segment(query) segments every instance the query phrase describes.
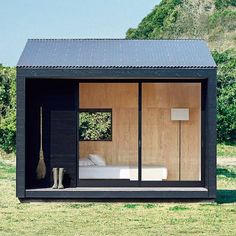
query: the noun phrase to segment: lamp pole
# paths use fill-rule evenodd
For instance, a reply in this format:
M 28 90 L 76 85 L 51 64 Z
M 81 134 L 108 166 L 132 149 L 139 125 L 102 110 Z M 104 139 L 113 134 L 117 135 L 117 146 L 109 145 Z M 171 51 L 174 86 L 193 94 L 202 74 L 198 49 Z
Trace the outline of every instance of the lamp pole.
M 174 121 L 179 121 L 178 124 L 178 139 L 179 153 L 179 158 L 178 156 L 179 163 L 178 176 L 179 182 L 182 178 L 181 175 L 181 169 L 182 151 L 182 125 L 181 121 L 188 121 L 189 119 L 189 108 L 171 108 L 171 120 Z

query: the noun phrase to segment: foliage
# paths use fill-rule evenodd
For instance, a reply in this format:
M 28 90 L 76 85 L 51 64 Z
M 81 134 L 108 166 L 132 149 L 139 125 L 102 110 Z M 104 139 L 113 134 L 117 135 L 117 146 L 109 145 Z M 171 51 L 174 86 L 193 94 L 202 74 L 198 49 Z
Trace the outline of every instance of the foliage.
M 140 39 L 148 39 L 155 37 L 155 35 L 161 35 L 161 33 L 165 28 L 165 26 L 175 22 L 175 21 L 177 17 L 177 12 L 172 10 L 183 1 L 179 0 L 164 0 L 162 1 L 161 1 L 160 5 L 156 6 L 152 12 L 142 20 L 137 29 L 132 29 L 132 28 L 127 31 L 127 38 Z
M 15 72 L 15 68 L 6 67 L 0 66 L 0 147 L 6 151 L 6 152 L 10 152 L 15 151 L 15 147 L 16 127 L 16 85 Z
M 224 27 L 224 31 L 225 30 L 231 31 L 236 29 L 236 11 L 234 10 L 228 9 L 224 9 L 226 10 L 217 11 L 213 14 L 209 16 L 209 22 L 208 27 L 210 31 L 211 28 L 215 28 L 220 25 Z
M 112 121 L 111 112 L 80 112 L 79 119 L 80 124 L 79 127 L 79 134 L 80 140 L 111 140 L 112 136 Z
M 236 1 L 234 0 L 215 0 L 215 5 L 217 9 L 220 9 L 231 6 L 236 6 Z
M 130 39 L 158 39 L 193 38 L 202 38 L 208 41 L 211 49 L 224 50 L 236 46 L 236 2 L 235 0 L 230 1 L 220 0 L 184 0 L 180 1 L 168 0 L 162 0 L 160 4 L 155 7 L 140 23 L 137 28 L 132 28 L 127 31 L 126 37 Z
M 217 114 L 217 133 L 219 142 L 236 142 L 236 52 L 232 51 L 226 51 L 222 53 L 215 51 L 212 52 L 214 58 L 218 66 L 217 85 L 217 95 L 218 99 Z

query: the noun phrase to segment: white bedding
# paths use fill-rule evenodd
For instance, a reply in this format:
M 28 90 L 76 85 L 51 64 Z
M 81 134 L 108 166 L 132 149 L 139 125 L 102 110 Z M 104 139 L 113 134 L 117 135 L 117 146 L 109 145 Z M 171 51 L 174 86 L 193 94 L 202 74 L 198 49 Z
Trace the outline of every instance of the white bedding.
M 82 179 L 124 179 L 137 180 L 138 178 L 138 169 L 137 167 L 127 166 L 80 166 L 79 169 L 79 178 Z M 155 180 L 157 181 L 166 180 L 167 178 L 167 168 L 162 166 L 143 166 L 142 169 L 142 180 L 146 181 L 150 180 L 151 181 Z

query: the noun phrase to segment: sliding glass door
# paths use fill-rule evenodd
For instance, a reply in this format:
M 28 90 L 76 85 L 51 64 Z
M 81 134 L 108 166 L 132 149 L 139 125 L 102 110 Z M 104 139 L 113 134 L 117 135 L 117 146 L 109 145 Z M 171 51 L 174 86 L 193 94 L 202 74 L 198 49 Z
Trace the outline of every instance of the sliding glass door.
M 125 82 L 120 83 L 114 82 L 79 82 L 78 127 L 78 186 L 182 186 L 183 182 L 187 186 L 194 186 L 199 184 L 202 180 L 201 133 L 202 108 L 201 93 L 202 88 L 201 83 L 179 82 L 172 81 L 167 83 L 159 82 Z
M 125 185 L 138 180 L 138 83 L 79 83 L 78 129 L 78 141 L 79 151 L 78 156 L 79 168 L 78 172 L 79 176 L 79 183 L 87 185 Z
M 142 181 L 201 181 L 201 83 L 143 83 L 142 86 Z

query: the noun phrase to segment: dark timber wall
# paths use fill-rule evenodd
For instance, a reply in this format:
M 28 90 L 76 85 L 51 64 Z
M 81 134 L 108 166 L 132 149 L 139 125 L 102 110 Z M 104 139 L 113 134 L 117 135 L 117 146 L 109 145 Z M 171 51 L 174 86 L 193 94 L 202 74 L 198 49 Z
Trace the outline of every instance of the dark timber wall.
M 66 171 L 64 184 L 67 186 L 76 186 L 76 102 L 75 97 L 76 85 L 74 80 L 66 80 L 26 79 L 26 150 L 26 188 L 44 187 L 48 187 L 52 185 L 52 167 L 64 167 Z M 47 169 L 46 178 L 43 180 L 37 180 L 36 175 L 36 169 L 39 157 L 40 130 L 39 126 L 40 122 L 40 106 L 43 106 L 43 148 L 45 161 Z

